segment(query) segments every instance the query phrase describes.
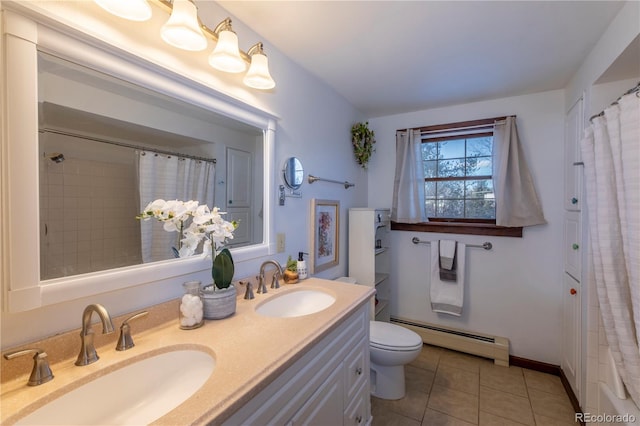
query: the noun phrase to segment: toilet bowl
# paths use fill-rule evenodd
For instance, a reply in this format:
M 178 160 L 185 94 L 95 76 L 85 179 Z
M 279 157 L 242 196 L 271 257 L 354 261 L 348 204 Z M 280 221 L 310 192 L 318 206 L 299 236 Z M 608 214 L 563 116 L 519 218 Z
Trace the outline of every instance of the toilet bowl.
M 370 334 L 369 338 L 370 360 L 371 394 L 377 398 L 393 400 L 403 398 L 405 394 L 405 386 L 404 365 L 416 359 L 422 349 L 423 343 L 421 337 L 416 333 L 401 326 L 379 321 L 370 321 Z M 356 280 L 351 277 L 341 277 L 335 280 L 355 284 Z

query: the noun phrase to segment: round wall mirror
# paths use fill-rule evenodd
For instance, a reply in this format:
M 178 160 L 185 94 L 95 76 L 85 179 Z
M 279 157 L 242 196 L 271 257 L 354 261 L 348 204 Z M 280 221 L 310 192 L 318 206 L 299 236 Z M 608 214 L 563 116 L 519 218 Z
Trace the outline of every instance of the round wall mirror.
M 287 186 L 292 189 L 296 190 L 300 188 L 303 182 L 304 178 L 304 172 L 303 167 L 299 159 L 295 157 L 289 157 L 285 162 L 284 168 L 283 170 L 284 180 Z

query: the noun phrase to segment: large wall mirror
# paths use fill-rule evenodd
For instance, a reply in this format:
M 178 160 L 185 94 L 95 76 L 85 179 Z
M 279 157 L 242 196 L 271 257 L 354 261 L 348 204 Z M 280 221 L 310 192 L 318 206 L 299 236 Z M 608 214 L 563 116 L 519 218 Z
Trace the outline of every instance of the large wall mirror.
M 227 211 L 226 219 L 240 223 L 230 244 L 236 263 L 270 254 L 273 216 L 271 198 L 275 121 L 269 114 L 226 98 L 181 76 L 172 75 L 135 57 L 91 45 L 41 25 L 32 40 L 19 32 L 22 20 L 9 12 L 6 41 L 12 60 L 5 78 L 9 89 L 3 102 L 8 106 L 6 145 L 10 154 L 3 164 L 8 172 L 7 196 L 10 257 L 5 283 L 9 298 L 4 308 L 19 311 L 208 269 L 211 263 L 201 253 L 186 259 L 175 259 L 176 234 L 163 231 L 160 223 L 135 219 L 144 206 L 157 198 L 193 200 Z

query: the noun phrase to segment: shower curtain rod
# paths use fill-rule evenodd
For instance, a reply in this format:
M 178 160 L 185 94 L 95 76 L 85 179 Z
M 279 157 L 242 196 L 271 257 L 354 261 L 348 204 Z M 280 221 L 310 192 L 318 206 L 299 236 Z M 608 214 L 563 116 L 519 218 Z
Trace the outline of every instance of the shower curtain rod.
M 611 106 L 616 105 L 622 97 L 623 97 L 630 94 L 635 92 L 636 96 L 640 96 L 640 82 L 638 82 L 635 86 L 627 91 L 622 95 L 616 99 L 617 100 L 613 102 L 609 105 Z M 604 115 L 604 110 L 601 112 L 590 117 L 589 119 L 590 123 L 594 118 L 599 117 Z
M 208 162 L 217 163 L 216 159 L 185 154 L 153 148 L 139 146 L 131 144 L 95 137 L 54 129 L 46 128 L 41 128 L 38 132 L 46 132 L 66 136 L 76 137 L 102 143 L 110 144 L 122 147 L 144 151 L 153 152 L 153 153 L 179 157 L 202 161 Z

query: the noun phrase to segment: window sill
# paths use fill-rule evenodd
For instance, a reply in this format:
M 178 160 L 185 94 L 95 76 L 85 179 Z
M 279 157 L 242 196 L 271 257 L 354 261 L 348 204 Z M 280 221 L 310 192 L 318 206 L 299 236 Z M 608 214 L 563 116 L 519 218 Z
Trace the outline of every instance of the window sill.
M 489 223 L 466 223 L 444 222 L 432 222 L 408 224 L 409 223 L 398 223 L 391 221 L 391 230 L 422 232 L 443 233 L 474 235 L 497 236 L 522 238 L 522 227 L 504 227 Z

